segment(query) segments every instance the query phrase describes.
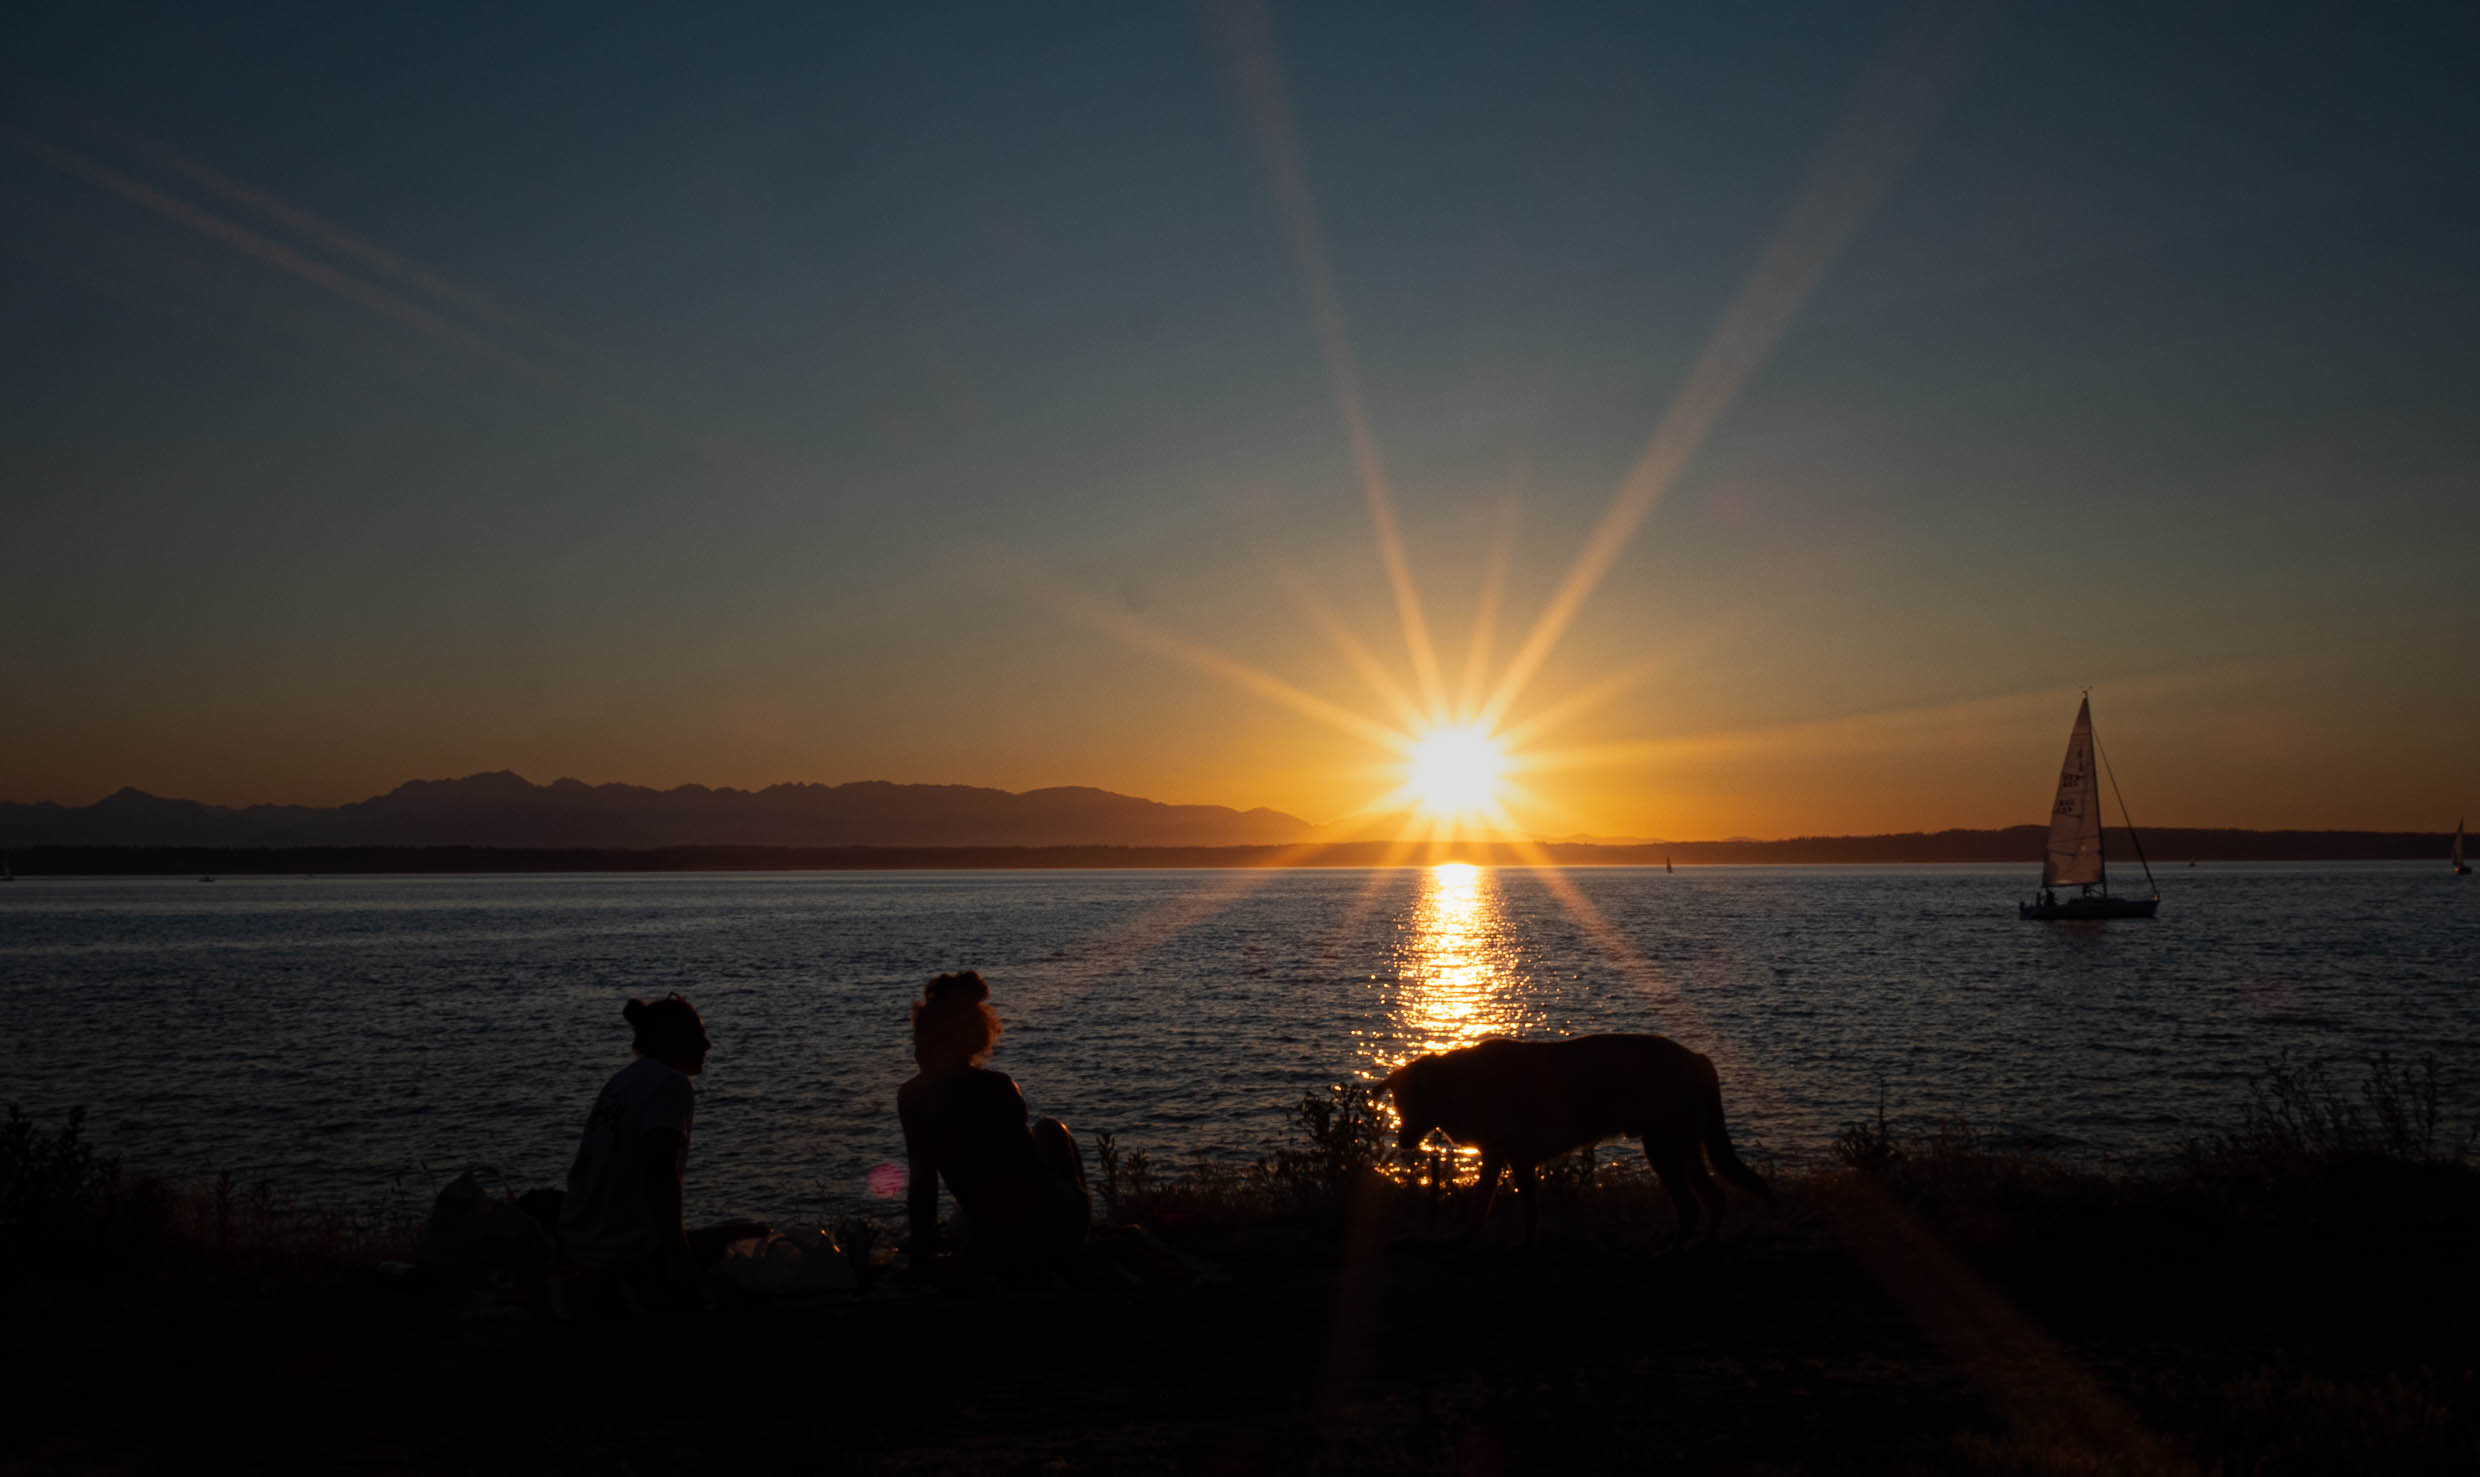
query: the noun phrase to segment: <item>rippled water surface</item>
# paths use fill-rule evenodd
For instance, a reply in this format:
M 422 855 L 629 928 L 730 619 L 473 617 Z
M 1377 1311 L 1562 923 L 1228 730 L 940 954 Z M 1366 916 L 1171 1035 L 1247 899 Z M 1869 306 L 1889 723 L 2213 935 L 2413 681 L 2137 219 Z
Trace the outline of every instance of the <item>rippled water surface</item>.
M 994 1064 L 1017 1077 L 1033 1109 L 1154 1153 L 1252 1156 L 1281 1141 L 1285 1110 L 1306 1091 L 1482 1036 L 1659 1030 L 1714 1056 L 1742 1150 L 1812 1154 L 1885 1091 L 1898 1119 L 1961 1115 L 2037 1146 L 2142 1153 L 2230 1119 L 2246 1077 L 2285 1047 L 2349 1066 L 2375 1051 L 2437 1056 L 2459 1124 L 2480 1104 L 2480 889 L 2433 866 L 2177 868 L 2155 921 L 2051 926 L 2016 921 L 2025 870 L 1945 867 L 1335 871 L 718 874 L 168 880 L 24 879 L 0 888 L 0 1004 L 15 1065 L 7 1095 L 44 1114 L 84 1103 L 99 1137 L 138 1166 L 185 1176 L 229 1171 L 342 1202 L 373 1200 L 398 1175 L 491 1162 L 519 1185 L 559 1183 L 594 1092 L 628 1058 L 622 999 L 680 989 L 701 1007 L 716 1045 L 702 1088 L 689 1185 L 693 1214 L 834 1215 L 865 1207 L 868 1169 L 903 1157 L 892 1095 L 910 1071 L 905 1008 L 928 973 L 973 966 L 991 978 L 1007 1031 Z

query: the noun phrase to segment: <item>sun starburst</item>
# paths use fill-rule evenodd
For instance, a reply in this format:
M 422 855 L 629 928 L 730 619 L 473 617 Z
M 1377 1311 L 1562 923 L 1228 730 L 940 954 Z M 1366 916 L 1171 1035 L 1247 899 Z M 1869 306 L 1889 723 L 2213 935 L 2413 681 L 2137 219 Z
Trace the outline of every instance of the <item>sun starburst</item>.
M 1479 724 L 1436 726 L 1420 736 L 1411 745 L 1404 789 L 1409 798 L 1425 813 L 1438 820 L 1459 821 L 1483 818 L 1502 813 L 1508 758 L 1497 738 Z

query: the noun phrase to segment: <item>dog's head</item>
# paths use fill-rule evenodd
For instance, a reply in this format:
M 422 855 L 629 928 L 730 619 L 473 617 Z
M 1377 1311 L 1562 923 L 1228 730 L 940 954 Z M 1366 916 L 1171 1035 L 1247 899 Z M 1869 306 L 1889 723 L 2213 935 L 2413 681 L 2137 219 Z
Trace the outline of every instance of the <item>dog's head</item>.
M 1397 1068 L 1384 1080 L 1383 1087 L 1393 1097 L 1400 1120 L 1398 1147 L 1400 1155 L 1407 1158 L 1415 1156 L 1422 1138 L 1431 1130 L 1440 1126 L 1431 1058 L 1423 1057 Z

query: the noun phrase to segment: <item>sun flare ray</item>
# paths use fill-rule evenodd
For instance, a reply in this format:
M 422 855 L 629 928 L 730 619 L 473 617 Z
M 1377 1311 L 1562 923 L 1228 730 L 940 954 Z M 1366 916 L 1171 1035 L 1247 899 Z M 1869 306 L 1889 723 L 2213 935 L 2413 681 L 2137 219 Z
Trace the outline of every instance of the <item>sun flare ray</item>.
M 1057 610 L 1133 646 L 1167 655 L 1378 747 L 1399 753 L 1412 742 L 1408 735 L 1203 644 L 1171 633 L 1133 615 L 1078 593 L 1038 584 L 1033 593 Z
M 1286 581 L 1337 650 L 1383 704 L 1393 712 L 1406 731 L 1417 731 L 1425 720 L 1419 704 L 1389 675 L 1379 657 L 1349 629 L 1339 616 L 1295 576 Z
M 1457 712 L 1471 713 L 1478 707 L 1486 677 L 1513 552 L 1516 508 L 1511 500 L 1503 506 L 1478 594 L 1464 677 L 1457 701 Z
M 1612 673 L 1571 695 L 1504 729 L 1501 737 L 1510 748 L 1519 748 L 1537 735 L 1573 721 L 1610 702 L 1672 664 L 1668 656 L 1648 660 Z
M 1333 273 L 1263 7 L 1237 4 L 1221 7 L 1225 33 L 1260 142 L 1288 246 L 1308 297 L 1322 358 L 1371 520 L 1375 539 L 1423 700 L 1433 712 L 1445 707 L 1445 686 L 1406 553 L 1382 456 L 1370 423 Z
M 1962 64 L 1960 37 L 1931 37 L 1898 50 L 1863 80 L 1740 292 L 1723 313 L 1681 388 L 1616 491 L 1599 521 L 1480 712 L 1484 720 L 1496 724 L 1525 689 L 1627 544 L 1789 330 L 1803 305 L 1907 166 L 1951 89 Z

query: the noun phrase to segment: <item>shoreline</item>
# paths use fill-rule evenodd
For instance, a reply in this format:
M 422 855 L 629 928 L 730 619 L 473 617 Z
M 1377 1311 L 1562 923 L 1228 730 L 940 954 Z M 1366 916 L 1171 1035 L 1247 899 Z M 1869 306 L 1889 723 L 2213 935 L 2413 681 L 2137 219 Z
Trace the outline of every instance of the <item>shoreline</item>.
M 264 1469 L 593 1470 L 786 1463 L 897 1472 L 1618 1470 L 1943 1473 L 2465 1471 L 2480 1448 L 2480 1386 L 2465 1333 L 2480 1305 L 2465 1263 L 2480 1217 L 2470 1138 L 2405 1136 L 2383 1111 L 2352 1118 L 2353 1085 L 2274 1075 L 2239 1122 L 2201 1138 L 2184 1166 L 2119 1173 L 1990 1149 L 1964 1130 L 1904 1136 L 1851 1124 L 1828 1167 L 1777 1176 L 1770 1205 L 1735 1193 L 1722 1237 L 1673 1251 L 1665 1200 L 1646 1176 L 1544 1172 L 1542 1239 L 1519 1247 L 1510 1205 L 1474 1236 L 1450 1200 L 1368 1175 L 1366 1118 L 1304 1119 L 1256 1178 L 1113 1163 L 1096 1176 L 1098 1220 L 1146 1228 L 1171 1257 L 1170 1276 L 1013 1287 L 900 1278 L 885 1259 L 863 1292 L 720 1301 L 676 1317 L 573 1311 L 536 1279 L 465 1288 L 374 1275 L 410 1230 L 375 1217 L 307 1219 L 196 1200 L 170 1218 L 140 1183 L 9 1247 L 26 1337 L 48 1355 L 26 1381 L 25 1451 L 36 1468 L 88 1469 L 246 1458 Z M 2417 1108 L 2416 1082 L 2374 1078 L 2375 1102 Z

